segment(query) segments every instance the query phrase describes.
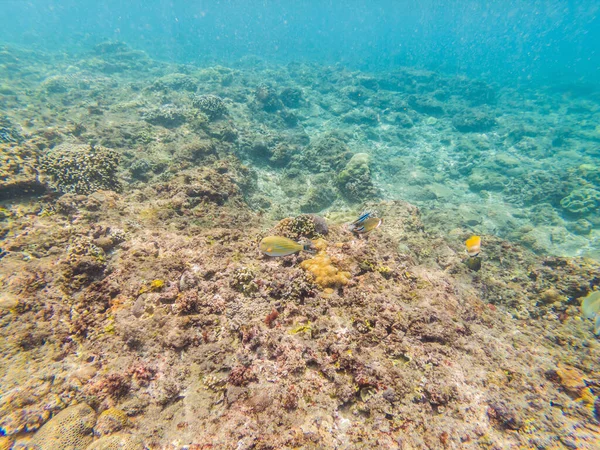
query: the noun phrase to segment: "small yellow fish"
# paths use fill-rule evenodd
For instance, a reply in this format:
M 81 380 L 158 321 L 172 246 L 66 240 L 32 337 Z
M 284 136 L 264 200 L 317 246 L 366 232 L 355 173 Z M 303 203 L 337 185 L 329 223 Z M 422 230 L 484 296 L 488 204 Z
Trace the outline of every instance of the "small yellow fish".
M 374 212 L 366 211 L 355 221 L 349 224 L 348 225 L 348 229 L 353 232 L 361 234 L 365 234 L 379 227 L 382 223 L 383 219 L 376 217 Z
M 311 248 L 310 244 L 302 244 L 281 236 L 267 236 L 261 240 L 259 247 L 260 251 L 269 256 L 275 256 L 279 257 L 293 254 L 303 250 L 311 251 Z
M 361 226 L 355 229 L 355 232 L 360 233 L 367 233 L 377 228 L 382 224 L 383 220 L 384 219 L 380 218 L 373 217 L 367 219 L 363 221 Z
M 583 298 L 582 305 L 581 304 L 582 315 L 586 318 L 591 319 L 595 319 L 595 325 L 594 334 L 600 334 L 600 291 L 593 291 Z
M 473 236 L 468 239 L 465 242 L 467 252 L 470 257 L 475 257 L 480 253 L 481 247 L 481 237 L 479 236 Z

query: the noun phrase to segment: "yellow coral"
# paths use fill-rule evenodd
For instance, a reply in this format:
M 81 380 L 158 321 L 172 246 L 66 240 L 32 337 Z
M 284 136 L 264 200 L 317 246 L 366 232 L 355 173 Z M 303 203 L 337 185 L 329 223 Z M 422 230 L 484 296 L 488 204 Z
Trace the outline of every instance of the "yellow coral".
M 309 272 L 314 276 L 316 284 L 325 289 L 330 288 L 336 288 L 345 285 L 349 282 L 351 275 L 349 272 L 341 271 L 334 266 L 332 258 L 326 252 L 327 242 L 321 238 L 313 241 L 314 246 L 317 250 L 316 254 L 313 258 L 303 261 L 299 266 Z
M 556 372 L 560 380 L 560 384 L 564 389 L 573 394 L 579 394 L 586 387 L 585 378 L 585 374 L 578 369 L 574 367 L 562 364 L 559 363 Z
M 14 443 L 14 442 L 11 437 L 5 436 L 4 437 L 0 437 L 0 450 L 10 450 L 12 447 Z
M 96 435 L 103 436 L 117 432 L 128 426 L 129 422 L 128 416 L 122 410 L 113 407 L 104 411 L 99 415 L 98 420 L 94 428 L 94 432 Z
M 156 279 L 152 281 L 150 285 L 150 289 L 155 291 L 158 290 L 162 289 L 164 287 L 165 283 L 164 281 L 159 279 Z
M 162 289 L 165 285 L 165 281 L 158 279 L 154 279 L 149 285 L 143 286 L 140 288 L 139 293 L 140 295 L 144 293 L 146 293 L 150 291 L 158 291 Z

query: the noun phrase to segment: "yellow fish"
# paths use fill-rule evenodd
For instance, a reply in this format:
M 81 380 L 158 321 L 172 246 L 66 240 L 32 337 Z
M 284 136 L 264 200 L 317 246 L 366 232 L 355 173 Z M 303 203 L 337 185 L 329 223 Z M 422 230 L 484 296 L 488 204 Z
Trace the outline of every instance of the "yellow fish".
M 310 244 L 302 244 L 281 236 L 267 236 L 261 240 L 259 247 L 260 251 L 269 256 L 275 256 L 279 257 L 293 254 L 303 250 L 307 251 L 311 251 L 311 247 Z
M 595 319 L 595 325 L 594 334 L 600 334 L 600 291 L 593 291 L 583 298 L 581 307 L 582 311 L 582 315 L 586 318 L 591 319 Z
M 473 236 L 468 239 L 465 242 L 467 252 L 470 257 L 475 257 L 480 253 L 481 245 L 481 237 L 479 236 Z
M 366 211 L 355 221 L 348 225 L 349 230 L 356 233 L 364 234 L 369 232 L 379 227 L 382 223 L 384 219 L 374 217 L 374 212 Z

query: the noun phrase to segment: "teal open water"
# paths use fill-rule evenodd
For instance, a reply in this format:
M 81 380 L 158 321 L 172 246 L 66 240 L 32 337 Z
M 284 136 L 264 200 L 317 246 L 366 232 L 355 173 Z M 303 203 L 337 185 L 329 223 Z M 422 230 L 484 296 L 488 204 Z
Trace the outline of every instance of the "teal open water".
M 600 448 L 600 306 L 596 296 L 600 283 L 600 1 L 536 0 L 227 1 L 171 0 L 0 0 L 0 449 L 397 448 Z

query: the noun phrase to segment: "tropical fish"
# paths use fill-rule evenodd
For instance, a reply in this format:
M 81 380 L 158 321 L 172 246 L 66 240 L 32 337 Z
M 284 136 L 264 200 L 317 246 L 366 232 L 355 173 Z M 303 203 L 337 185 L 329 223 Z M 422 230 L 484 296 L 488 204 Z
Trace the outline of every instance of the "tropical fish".
M 290 255 L 298 252 L 302 250 L 312 252 L 312 247 L 310 243 L 303 244 L 281 236 L 267 236 L 261 240 L 259 247 L 260 251 L 269 256 L 277 256 L 277 257 Z
M 383 219 L 375 217 L 375 212 L 367 211 L 362 213 L 358 219 L 347 226 L 349 230 L 356 233 L 365 234 L 379 227 L 382 223 Z
M 586 318 L 591 319 L 595 319 L 595 327 L 594 334 L 600 334 L 600 291 L 593 291 L 585 297 L 583 299 L 581 307 L 582 311 L 582 315 Z
M 481 247 L 481 237 L 479 236 L 473 236 L 468 239 L 465 242 L 467 252 L 470 257 L 475 257 L 479 255 Z

